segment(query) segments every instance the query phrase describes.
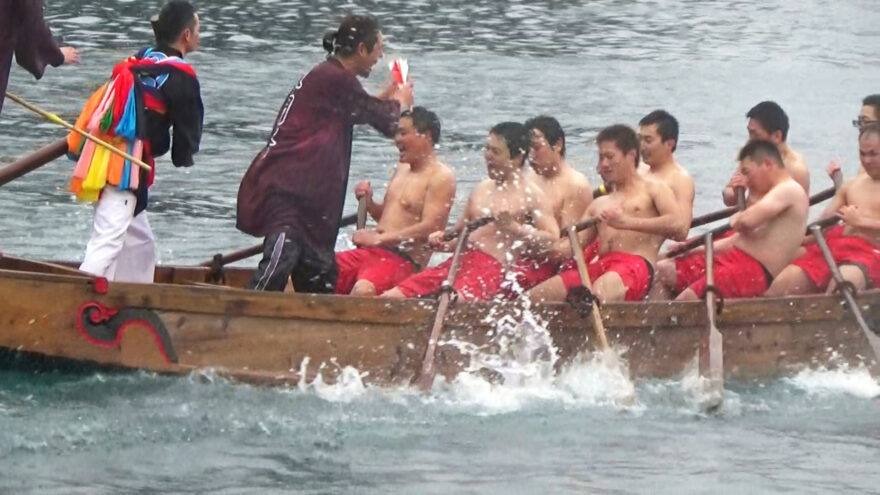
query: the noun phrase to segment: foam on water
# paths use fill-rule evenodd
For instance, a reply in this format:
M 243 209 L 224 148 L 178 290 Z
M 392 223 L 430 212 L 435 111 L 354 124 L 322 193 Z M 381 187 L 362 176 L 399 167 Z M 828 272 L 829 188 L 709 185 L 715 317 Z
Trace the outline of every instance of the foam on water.
M 844 394 L 866 399 L 872 399 L 880 397 L 880 382 L 873 378 L 867 368 L 863 366 L 852 368 L 848 366 L 840 366 L 839 368 L 831 369 L 824 368 L 803 370 L 793 377 L 785 379 L 787 383 L 810 394 L 821 396 L 830 396 Z

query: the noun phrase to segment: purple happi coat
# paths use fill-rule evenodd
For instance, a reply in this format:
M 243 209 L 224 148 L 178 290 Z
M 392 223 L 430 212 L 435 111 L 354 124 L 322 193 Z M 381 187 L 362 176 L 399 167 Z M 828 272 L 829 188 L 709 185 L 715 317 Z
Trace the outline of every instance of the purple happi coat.
M 18 64 L 30 72 L 39 80 L 42 76 L 46 65 L 59 66 L 63 64 L 64 57 L 43 18 L 43 0 L 0 0 L 0 112 L 2 112 L 13 54 Z
M 400 107 L 397 101 L 384 101 L 368 94 L 354 75 L 346 71 L 337 59 L 331 58 L 313 68 L 292 90 L 277 116 L 274 128 L 265 147 L 255 158 L 244 176 L 238 193 L 237 228 L 256 237 L 282 232 L 318 252 L 330 252 L 334 249 L 346 193 L 350 164 L 354 124 L 369 124 L 387 136 L 392 136 L 399 120 Z

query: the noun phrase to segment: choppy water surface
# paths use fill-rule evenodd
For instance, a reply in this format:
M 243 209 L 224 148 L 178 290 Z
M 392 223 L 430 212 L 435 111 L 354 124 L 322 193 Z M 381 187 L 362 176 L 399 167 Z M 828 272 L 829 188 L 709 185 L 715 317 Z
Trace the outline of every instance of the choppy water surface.
M 363 389 L 356 380 L 341 386 L 284 391 L 139 375 L 0 373 L 0 492 L 115 493 L 131 491 L 490 492 L 879 492 L 880 386 L 862 371 L 804 373 L 794 379 L 759 385 L 732 385 L 722 415 L 702 417 L 683 381 L 636 383 L 637 406 L 621 407 L 595 365 L 585 364 L 564 377 L 493 388 L 466 377 L 427 400 L 407 390 Z M 840 156 L 849 175 L 857 165 L 856 133 L 849 125 L 864 95 L 879 92 L 876 48 L 880 39 L 880 16 L 873 1 L 620 1 L 574 2 L 400 1 L 332 3 L 272 0 L 221 0 L 201 3 L 204 48 L 190 57 L 201 78 L 206 109 L 205 135 L 195 168 L 180 171 L 161 158 L 150 211 L 162 262 L 193 262 L 255 243 L 234 229 L 235 192 L 243 172 L 265 140 L 279 105 L 297 79 L 322 58 L 319 37 L 348 11 L 370 11 L 381 18 L 391 54 L 408 57 L 419 103 L 435 110 L 444 122 L 440 152 L 460 177 L 458 211 L 471 185 L 486 173 L 479 149 L 491 124 L 548 112 L 566 127 L 570 161 L 595 179 L 594 137 L 602 126 L 620 121 L 633 125 L 649 110 L 662 106 L 678 117 L 683 129 L 677 158 L 696 176 L 698 213 L 720 207 L 719 194 L 745 136 L 745 111 L 761 99 L 776 99 L 793 121 L 789 142 L 805 155 L 812 171 L 814 192 L 831 184 L 823 172 L 829 159 Z M 112 64 L 147 43 L 151 34 L 146 20 L 161 2 L 120 0 L 96 2 L 52 0 L 46 12 L 56 34 L 83 50 L 83 65 L 50 70 L 39 84 L 15 68 L 9 89 L 72 120 L 86 95 L 102 81 Z M 0 193 L 0 251 L 39 258 L 79 259 L 90 228 L 91 206 L 76 204 L 64 190 L 73 164 L 61 160 L 3 187 Z M 0 164 L 61 136 L 61 131 L 7 102 L 0 120 Z M 352 177 L 385 183 L 397 151 L 372 130 L 360 129 L 355 142 Z M 376 90 L 388 79 L 383 65 L 365 85 Z

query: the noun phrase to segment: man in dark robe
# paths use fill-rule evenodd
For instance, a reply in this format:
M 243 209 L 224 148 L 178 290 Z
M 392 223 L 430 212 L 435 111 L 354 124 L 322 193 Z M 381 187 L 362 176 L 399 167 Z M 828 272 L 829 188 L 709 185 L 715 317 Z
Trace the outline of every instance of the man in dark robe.
M 356 77 L 367 77 L 382 54 L 382 35 L 373 16 L 347 16 L 338 30 L 325 36 L 324 48 L 333 55 L 312 69 L 292 90 L 278 114 L 273 131 L 264 149 L 257 155 L 243 178 L 238 195 L 237 227 L 245 233 L 265 237 L 263 258 L 248 286 L 253 289 L 283 291 L 290 277 L 297 292 L 333 293 L 337 274 L 334 251 L 349 173 L 354 124 L 369 124 L 388 137 L 393 137 L 401 111 L 412 106 L 412 86 L 392 84 L 380 97 L 369 96 Z
M 47 65 L 58 67 L 59 65 L 79 62 L 79 55 L 73 47 L 59 48 L 43 18 L 43 0 L 0 0 L 0 112 L 2 112 L 13 54 L 18 64 L 30 72 L 37 79 L 41 78 Z

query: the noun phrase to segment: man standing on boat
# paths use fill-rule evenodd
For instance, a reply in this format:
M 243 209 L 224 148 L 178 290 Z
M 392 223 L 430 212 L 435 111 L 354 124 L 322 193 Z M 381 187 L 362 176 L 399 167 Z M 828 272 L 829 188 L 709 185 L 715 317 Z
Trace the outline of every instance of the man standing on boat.
M 566 149 L 565 134 L 559 122 L 551 116 L 541 115 L 525 121 L 525 127 L 529 134 L 530 144 L 528 158 L 529 166 L 524 175 L 538 185 L 544 193 L 554 214 L 557 225 L 561 228 L 572 225 L 580 219 L 593 198 L 591 185 L 587 177 L 567 162 L 565 158 Z M 528 290 L 556 274 L 559 266 L 556 261 L 541 255 L 538 259 L 520 258 L 513 269 L 519 292 Z
M 771 141 L 776 145 L 782 158 L 786 170 L 793 179 L 802 186 L 805 192 L 809 195 L 810 177 L 809 170 L 799 153 L 788 145 L 787 140 L 789 129 L 789 120 L 787 115 L 779 105 L 772 101 L 763 101 L 751 108 L 746 115 L 748 119 L 747 129 L 750 140 L 758 139 Z M 736 191 L 737 187 L 747 188 L 747 181 L 737 169 L 724 189 L 722 195 L 725 206 L 733 206 L 737 204 Z M 750 192 L 746 202 L 750 204 L 761 199 Z
M 484 154 L 489 177 L 478 183 L 469 198 L 463 215 L 454 228 L 461 233 L 466 223 L 490 216 L 494 221 L 473 231 L 468 238 L 467 248 L 461 255 L 453 286 L 462 299 L 485 301 L 502 294 L 506 272 L 517 258 L 525 256 L 538 257 L 538 252 L 559 237 L 559 230 L 543 191 L 522 173 L 529 143 L 524 125 L 514 122 L 503 122 L 491 128 Z M 413 275 L 382 295 L 389 298 L 422 297 L 438 293 L 451 268 L 451 258 L 442 264 Z M 438 230 L 430 235 L 429 242 L 439 250 L 452 250 L 454 242 L 443 242 L 444 230 Z
M 364 181 L 357 184 L 354 192 L 358 198 L 366 198 L 367 211 L 379 223 L 375 229 L 357 230 L 352 238 L 358 249 L 337 253 L 336 258 L 339 272 L 335 293 L 363 296 L 375 296 L 391 288 L 428 263 L 431 253 L 426 247 L 428 234 L 445 228 L 455 196 L 455 179 L 452 171 L 437 159 L 434 148 L 440 138 L 441 124 L 436 114 L 416 105 L 411 111 L 405 111 L 401 116 L 395 136 L 395 144 L 399 151 L 399 162 L 381 203 L 374 201 L 370 182 Z
M 843 219 L 844 225 L 831 228 L 825 234 L 828 245 L 844 279 L 852 283 L 857 290 L 880 287 L 880 124 L 874 123 L 861 127 L 859 142 L 859 152 L 862 171 L 854 178 L 849 180 L 842 185 L 822 215 L 826 218 L 836 215 Z M 794 261 L 779 274 L 765 295 L 778 296 L 812 293 L 834 289 L 834 284 L 830 284 L 831 272 L 817 244 L 813 242 L 807 245 L 805 254 Z M 811 236 L 810 241 L 816 240 Z
M 115 136 L 129 139 L 129 150 L 142 148 L 142 153 L 131 151 L 152 167 L 148 172 L 113 158 L 102 164 L 96 149 L 73 132 L 68 139 L 71 154 L 80 155 L 71 188 L 83 199 L 97 200 L 93 229 L 80 270 L 113 280 L 146 283 L 153 281 L 156 258 L 155 242 L 146 213 L 148 190 L 153 181 L 155 170 L 154 158 L 171 151 L 172 164 L 177 167 L 192 167 L 200 142 L 204 115 L 199 82 L 194 70 L 183 58 L 199 48 L 200 19 L 193 6 L 186 0 L 173 0 L 165 4 L 153 23 L 156 45 L 142 50 L 114 68 L 112 81 L 89 99 L 78 123 L 90 120 L 108 123 Z M 83 188 L 94 177 L 93 173 L 100 173 L 100 191 Z M 93 191 L 99 198 L 93 197 L 85 191 Z M 97 101 L 104 100 L 106 111 Z
M 47 65 L 56 67 L 79 62 L 80 58 L 76 49 L 68 46 L 59 48 L 50 31 L 43 17 L 43 0 L 0 0 L 0 113 L 2 111 L 12 60 L 14 53 L 17 64 L 29 71 L 37 79 L 41 78 Z
M 242 180 L 238 194 L 237 228 L 245 233 L 265 237 L 263 257 L 247 287 L 252 289 L 282 291 L 291 277 L 296 292 L 333 293 L 336 285 L 337 271 L 334 251 L 349 173 L 354 124 L 369 124 L 389 138 L 394 135 L 402 111 L 412 107 L 412 83 L 400 85 L 393 83 L 378 97 L 371 96 L 363 88 L 356 77 L 368 77 L 373 67 L 383 55 L 383 38 L 376 19 L 366 15 L 348 15 L 337 30 L 329 33 L 322 40 L 329 57 L 313 69 L 297 83 L 282 106 L 266 146 L 254 159 Z
M 720 295 L 727 298 L 755 297 L 764 293 L 777 275 L 794 259 L 803 238 L 809 207 L 809 200 L 803 188 L 788 172 L 775 142 L 764 140 L 751 140 L 739 152 L 739 172 L 746 180 L 750 195 L 761 198 L 731 217 L 730 224 L 734 234 L 714 242 L 715 259 L 714 280 Z M 686 288 L 678 295 L 677 300 L 695 300 L 703 297 L 706 290 L 705 255 L 701 264 L 695 263 L 665 278 L 675 279 L 678 286 Z M 666 259 L 658 265 L 659 271 L 676 271 L 675 261 Z
M 660 245 L 666 238 L 678 236 L 680 232 L 679 210 L 673 192 L 664 182 L 646 179 L 638 172 L 639 156 L 639 141 L 635 131 L 626 125 L 613 125 L 602 130 L 597 137 L 599 152 L 599 172 L 605 184 L 613 186 L 610 194 L 595 199 L 588 208 L 583 219 L 598 217 L 602 222 L 581 232 L 579 236 L 582 246 L 589 246 L 597 237 L 599 242 L 598 258 L 587 266 L 595 296 L 602 302 L 643 300 L 647 295 L 652 283 L 655 262 Z M 562 272 L 529 291 L 529 297 L 536 302 L 566 300 L 569 290 L 582 284 L 576 265 L 571 263 L 564 266 Z M 567 238 L 556 243 L 555 254 L 559 259 L 571 258 L 571 244 Z

